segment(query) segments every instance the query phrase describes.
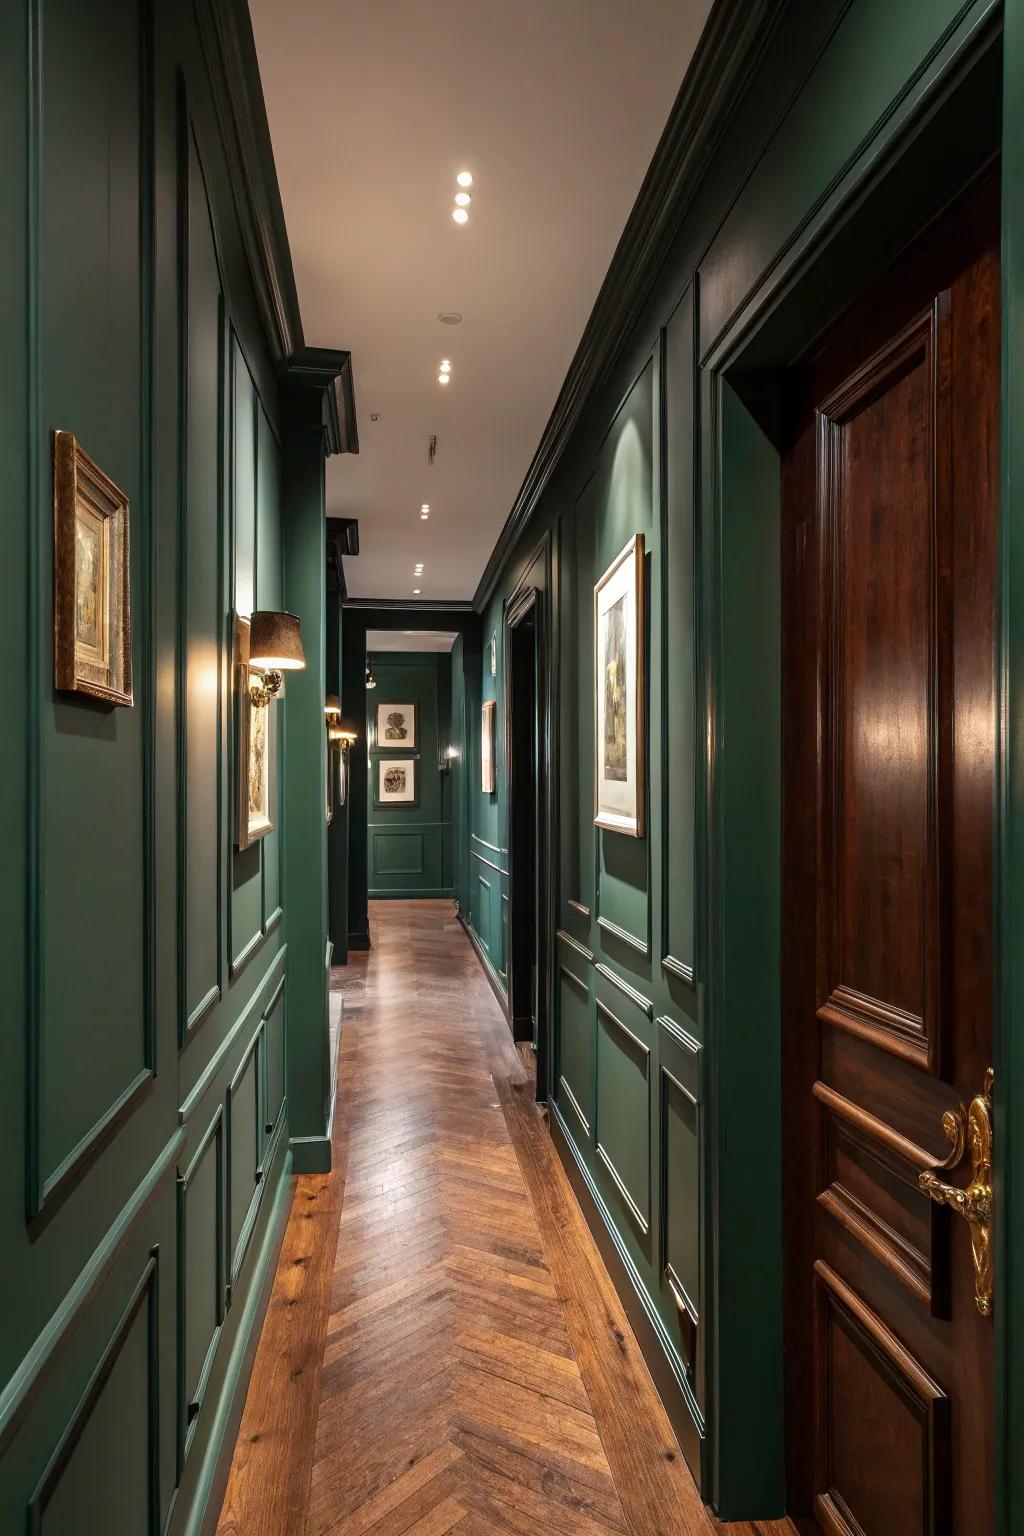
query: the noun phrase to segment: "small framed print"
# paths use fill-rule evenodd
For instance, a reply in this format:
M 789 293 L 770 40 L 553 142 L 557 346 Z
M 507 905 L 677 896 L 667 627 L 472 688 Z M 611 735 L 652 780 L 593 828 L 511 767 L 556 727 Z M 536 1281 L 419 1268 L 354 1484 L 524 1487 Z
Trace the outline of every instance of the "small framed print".
M 495 756 L 495 733 L 496 703 L 492 700 L 483 703 L 481 723 L 481 789 L 484 794 L 494 794 L 496 787 Z
M 415 750 L 417 746 L 416 731 L 416 705 L 412 703 L 392 703 L 378 705 L 377 714 L 377 748 L 382 750 L 387 749 Z
M 83 450 L 72 432 L 59 430 L 53 432 L 54 592 L 54 683 L 57 690 L 80 693 L 109 704 L 131 707 L 133 703 L 131 648 L 129 499 Z
M 238 719 L 236 777 L 237 802 L 236 811 L 237 824 L 236 845 L 242 851 L 274 829 L 276 820 L 276 780 L 275 705 L 255 706 L 250 697 L 249 649 L 250 627 L 248 618 L 235 617 L 235 667 Z
M 497 655 L 496 634 L 493 634 L 489 643 L 489 654 L 490 674 L 493 678 L 497 676 Z
M 417 773 L 417 758 L 381 758 L 377 760 L 374 804 L 377 809 L 392 806 L 418 806 Z
M 644 599 L 644 539 L 637 533 L 614 560 L 594 587 L 595 681 L 595 825 L 638 838 L 644 835 L 645 732 Z

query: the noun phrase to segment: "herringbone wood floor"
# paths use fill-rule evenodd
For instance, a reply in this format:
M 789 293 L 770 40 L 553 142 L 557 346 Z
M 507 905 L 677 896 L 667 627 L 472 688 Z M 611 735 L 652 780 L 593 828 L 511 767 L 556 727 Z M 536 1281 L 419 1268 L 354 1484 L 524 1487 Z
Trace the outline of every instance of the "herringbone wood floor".
M 300 1179 L 219 1523 L 217 1536 L 527 1536 L 550 1532 L 558 1536 L 709 1536 L 718 1528 L 701 1506 L 631 1333 L 532 1099 L 531 1084 L 473 952 L 446 902 L 381 902 L 372 906 L 373 948 L 340 972 L 345 1000 L 335 1135 L 335 1170 L 328 1179 Z M 774 1526 L 729 1526 L 736 1536 L 771 1535 Z

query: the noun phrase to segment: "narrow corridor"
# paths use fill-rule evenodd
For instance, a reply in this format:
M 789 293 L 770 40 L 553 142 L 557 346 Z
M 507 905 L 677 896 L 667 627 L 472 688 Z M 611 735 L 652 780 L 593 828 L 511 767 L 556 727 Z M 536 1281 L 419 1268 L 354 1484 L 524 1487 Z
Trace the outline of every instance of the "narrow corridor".
M 533 1084 L 448 901 L 394 901 L 372 905 L 372 948 L 336 974 L 345 998 L 333 1175 L 300 1179 L 219 1527 L 219 1535 L 303 1532 L 308 1536 L 376 1536 L 555 1532 L 576 1536 L 628 1531 L 634 1536 L 711 1532 L 644 1363 L 533 1102 Z M 325 1273 L 326 1335 L 317 1385 L 317 1269 L 329 1244 L 332 1267 Z

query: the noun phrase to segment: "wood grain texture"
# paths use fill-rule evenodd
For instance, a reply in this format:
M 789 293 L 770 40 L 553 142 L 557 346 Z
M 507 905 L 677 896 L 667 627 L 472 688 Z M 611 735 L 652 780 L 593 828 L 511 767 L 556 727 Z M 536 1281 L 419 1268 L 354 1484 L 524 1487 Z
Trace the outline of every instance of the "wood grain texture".
M 556 1533 L 560 1536 L 714 1536 L 790 1536 L 787 1522 L 719 1525 L 702 1506 L 640 1352 L 534 1101 L 533 1053 L 527 1043 L 516 1048 L 480 965 L 447 900 L 371 903 L 372 946 L 334 974 L 346 997 L 332 1175 L 300 1179 L 237 1447 L 217 1536 L 421 1536 Z

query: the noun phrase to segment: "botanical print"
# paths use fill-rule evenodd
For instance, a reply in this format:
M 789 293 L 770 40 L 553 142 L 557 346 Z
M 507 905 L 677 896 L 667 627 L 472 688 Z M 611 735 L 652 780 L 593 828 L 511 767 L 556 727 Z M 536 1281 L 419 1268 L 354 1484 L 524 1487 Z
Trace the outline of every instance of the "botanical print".
M 408 729 L 405 722 L 405 716 L 403 712 L 398 710 L 393 710 L 388 713 L 385 726 L 384 739 L 389 742 L 405 741 L 408 736 Z
M 75 556 L 76 638 L 79 644 L 98 651 L 100 645 L 100 570 L 102 555 L 102 534 L 100 528 L 78 516 L 75 527 Z
M 383 781 L 385 793 L 392 796 L 405 794 L 407 786 L 407 769 L 403 766 L 392 766 L 385 770 Z
M 605 613 L 604 666 L 604 778 L 622 781 L 627 780 L 627 729 L 628 687 L 626 657 L 626 594 L 622 595 Z

